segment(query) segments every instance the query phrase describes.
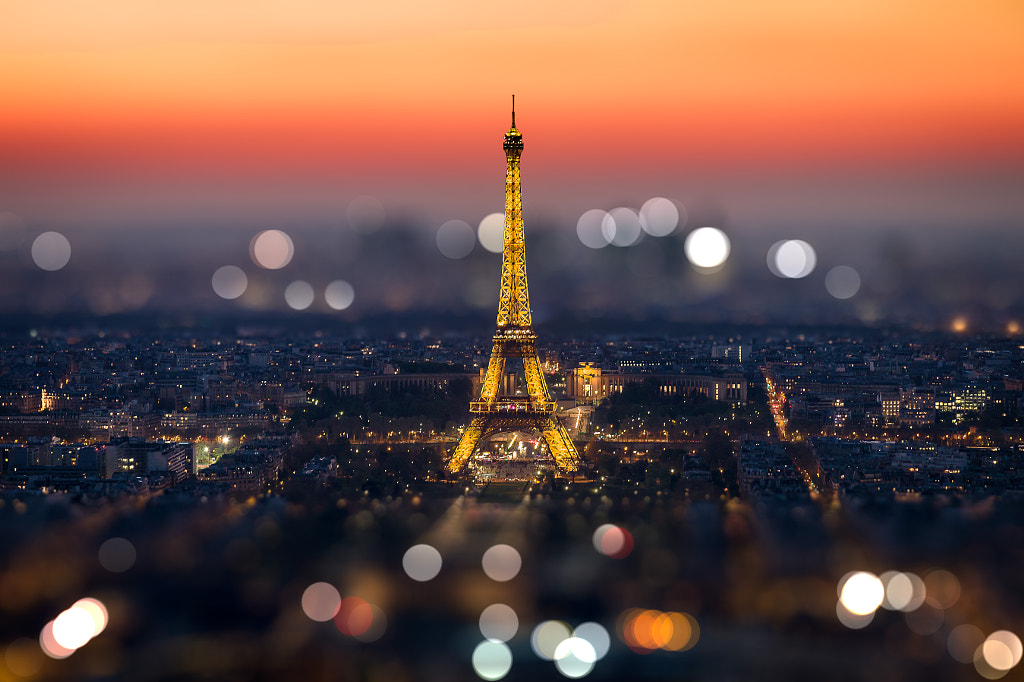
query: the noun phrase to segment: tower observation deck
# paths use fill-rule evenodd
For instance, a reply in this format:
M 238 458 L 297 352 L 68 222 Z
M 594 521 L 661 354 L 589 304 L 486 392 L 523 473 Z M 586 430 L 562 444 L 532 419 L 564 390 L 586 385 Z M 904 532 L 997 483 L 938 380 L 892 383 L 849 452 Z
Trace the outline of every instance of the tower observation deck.
M 523 136 L 516 127 L 513 98 L 512 125 L 504 137 L 503 147 L 506 157 L 506 179 L 502 267 L 496 329 L 492 349 L 479 398 L 470 402 L 470 411 L 474 416 L 448 461 L 447 467 L 450 472 L 460 471 L 482 442 L 496 434 L 518 431 L 540 432 L 560 470 L 575 472 L 579 465 L 579 454 L 567 432 L 554 415 L 556 407 L 550 396 L 537 354 L 536 335 L 533 331 L 525 262 L 525 237 L 520 180 L 520 160 L 523 149 Z M 521 361 L 525 395 L 500 393 L 502 388 L 510 383 L 505 380 L 507 360 Z

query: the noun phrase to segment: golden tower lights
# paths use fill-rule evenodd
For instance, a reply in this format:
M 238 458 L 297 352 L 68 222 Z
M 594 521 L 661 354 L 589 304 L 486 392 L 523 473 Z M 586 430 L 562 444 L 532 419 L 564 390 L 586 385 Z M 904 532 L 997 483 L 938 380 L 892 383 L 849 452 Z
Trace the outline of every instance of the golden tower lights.
M 479 399 L 470 402 L 470 410 L 474 417 L 464 432 L 447 465 L 449 472 L 459 472 L 473 454 L 481 440 L 485 441 L 494 434 L 516 431 L 540 432 L 559 468 L 567 472 L 577 471 L 579 464 L 579 454 L 567 432 L 554 415 L 556 405 L 551 399 L 536 351 L 536 335 L 533 331 L 525 265 L 525 235 L 522 217 L 520 178 L 520 159 L 523 148 L 522 135 L 515 125 L 514 102 L 513 97 L 512 126 L 504 137 L 503 148 L 507 159 L 502 272 L 496 328 L 492 350 Z M 526 397 L 501 394 L 506 362 L 510 358 L 521 359 L 527 392 Z

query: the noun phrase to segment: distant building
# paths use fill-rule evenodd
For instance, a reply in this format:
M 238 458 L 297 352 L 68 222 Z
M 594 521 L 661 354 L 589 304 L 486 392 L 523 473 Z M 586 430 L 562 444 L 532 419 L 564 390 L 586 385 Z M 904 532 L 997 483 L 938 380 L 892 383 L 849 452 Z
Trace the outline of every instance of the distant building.
M 594 405 L 613 394 L 622 392 L 624 385 L 651 380 L 655 381 L 666 395 L 699 393 L 715 400 L 725 401 L 738 406 L 745 405 L 747 401 L 747 381 L 740 372 L 727 372 L 704 374 L 629 373 L 604 371 L 590 363 L 582 363 L 568 376 L 566 386 L 567 396 L 575 399 L 578 405 Z

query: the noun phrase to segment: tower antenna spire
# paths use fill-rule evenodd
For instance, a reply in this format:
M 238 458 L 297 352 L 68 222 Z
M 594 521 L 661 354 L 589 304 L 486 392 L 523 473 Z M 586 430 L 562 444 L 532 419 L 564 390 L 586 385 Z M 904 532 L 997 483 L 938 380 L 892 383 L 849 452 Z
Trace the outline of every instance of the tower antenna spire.
M 515 128 L 515 107 L 514 109 L 515 101 L 515 97 L 513 93 L 512 98 L 512 128 Z

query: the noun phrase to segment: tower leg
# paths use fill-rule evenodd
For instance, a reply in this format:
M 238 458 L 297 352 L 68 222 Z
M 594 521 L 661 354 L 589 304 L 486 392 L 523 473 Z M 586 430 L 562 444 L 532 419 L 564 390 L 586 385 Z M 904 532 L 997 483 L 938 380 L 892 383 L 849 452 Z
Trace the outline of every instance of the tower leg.
M 451 473 L 456 473 L 462 469 L 475 450 L 483 433 L 486 420 L 481 417 L 476 417 L 464 431 L 455 450 L 447 464 L 447 470 Z
M 578 471 L 580 458 L 578 452 L 567 431 L 556 419 L 552 418 L 551 422 L 544 427 L 542 433 L 550 451 L 560 469 L 570 473 Z

